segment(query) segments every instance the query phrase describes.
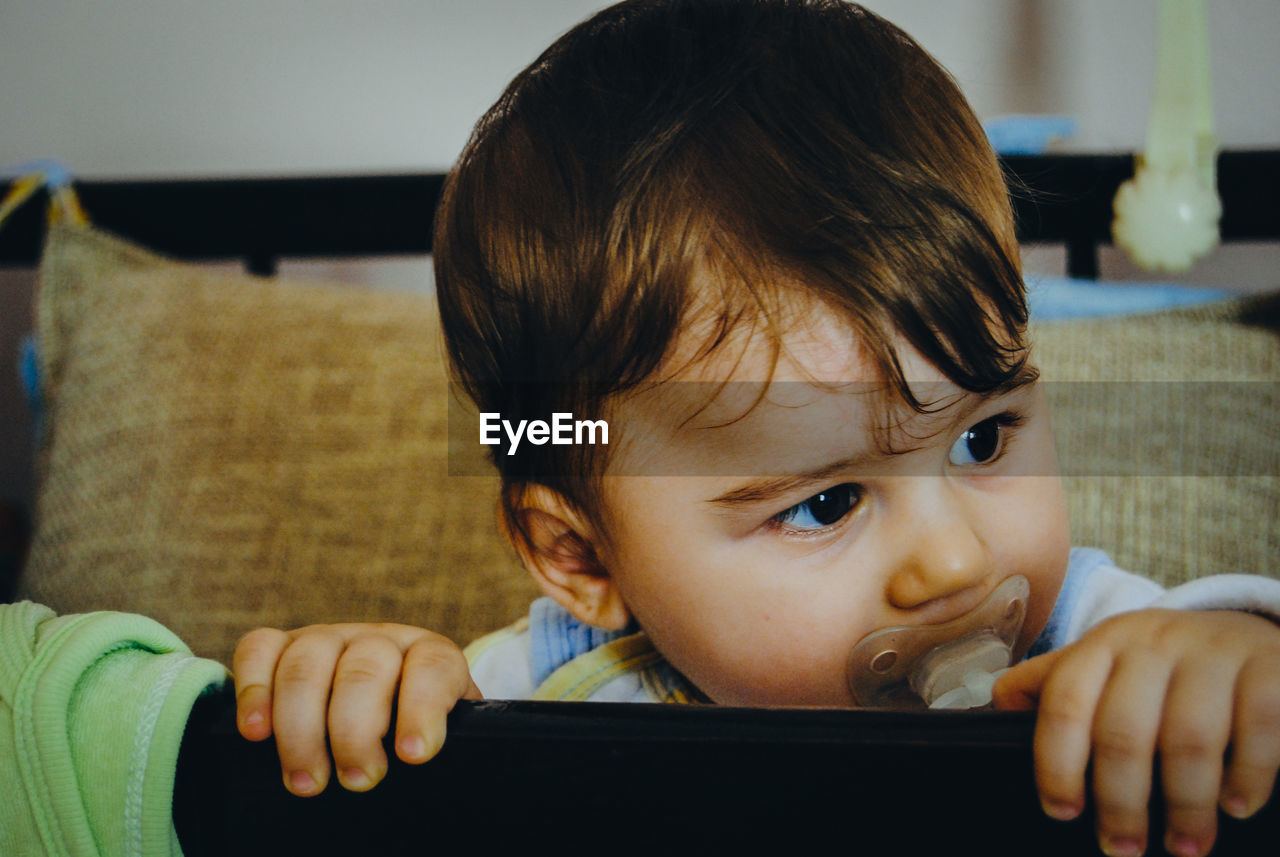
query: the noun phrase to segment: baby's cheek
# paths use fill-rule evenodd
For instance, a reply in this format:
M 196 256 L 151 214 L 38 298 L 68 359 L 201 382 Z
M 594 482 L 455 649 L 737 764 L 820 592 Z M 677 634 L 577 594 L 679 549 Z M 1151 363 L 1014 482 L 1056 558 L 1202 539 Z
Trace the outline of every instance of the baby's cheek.
M 726 705 L 749 706 L 809 705 L 847 707 L 854 703 L 844 674 L 849 647 L 825 651 L 820 647 L 790 638 L 770 639 L 764 635 L 756 635 L 748 642 L 725 647 L 710 641 L 704 646 L 668 658 L 686 677 L 715 702 Z
M 986 535 L 999 579 L 1020 573 L 1027 578 L 1031 588 L 1031 600 L 1020 642 L 1032 643 L 1048 620 L 1065 578 L 1070 552 L 1069 523 L 1060 479 L 1056 476 L 1021 476 L 1012 478 L 1012 490 L 998 497 L 998 505 L 991 511 L 992 519 Z
M 1027 575 L 1031 586 L 1031 597 L 1028 612 L 1019 640 L 1020 646 L 1016 654 L 1021 657 L 1043 631 L 1047 624 L 1062 588 L 1069 560 L 1070 548 L 1065 529 L 1058 540 L 1045 545 Z

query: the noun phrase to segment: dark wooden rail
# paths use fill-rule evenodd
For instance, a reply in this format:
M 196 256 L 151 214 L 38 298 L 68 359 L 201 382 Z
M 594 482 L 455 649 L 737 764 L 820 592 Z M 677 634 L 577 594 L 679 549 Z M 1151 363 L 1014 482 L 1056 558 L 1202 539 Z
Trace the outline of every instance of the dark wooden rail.
M 284 790 L 272 743 L 250 744 L 234 731 L 234 699 L 229 692 L 200 700 L 189 724 L 178 772 L 175 819 L 185 855 L 291 855 L 518 853 L 547 847 L 580 851 L 734 854 L 846 853 L 879 855 L 1014 854 L 1072 857 L 1098 854 L 1091 815 L 1062 824 L 1041 813 L 1033 782 L 1031 748 L 1034 721 L 1029 714 L 982 712 L 895 713 L 871 711 L 744 709 L 715 706 L 513 702 L 460 703 L 450 719 L 450 733 L 442 754 L 422 767 L 393 762 L 386 780 L 370 792 L 356 795 L 333 785 L 316 798 L 295 798 Z M 1224 818 L 1215 856 L 1266 854 L 1280 838 L 1280 814 L 1274 802 L 1247 823 Z M 1156 798 L 1150 854 L 1158 854 L 1163 810 Z
M 97 224 L 159 251 L 186 259 L 242 259 L 255 273 L 271 273 L 281 257 L 345 257 L 429 253 L 431 246 L 432 214 L 445 176 L 428 174 L 197 180 L 83 181 L 75 185 L 87 210 Z M 1020 235 L 1024 241 L 1066 244 L 1069 272 L 1073 276 L 1096 277 L 1098 247 L 1110 241 L 1111 205 L 1117 187 L 1133 173 L 1132 155 L 1086 155 L 1007 156 L 1003 161 L 1010 176 Z M 1276 240 L 1280 235 L 1280 150 L 1226 151 L 1219 156 L 1219 190 L 1225 205 L 1221 228 L 1224 241 Z M 0 264 L 32 265 L 38 256 L 42 232 L 41 205 L 27 205 L 0 234 Z

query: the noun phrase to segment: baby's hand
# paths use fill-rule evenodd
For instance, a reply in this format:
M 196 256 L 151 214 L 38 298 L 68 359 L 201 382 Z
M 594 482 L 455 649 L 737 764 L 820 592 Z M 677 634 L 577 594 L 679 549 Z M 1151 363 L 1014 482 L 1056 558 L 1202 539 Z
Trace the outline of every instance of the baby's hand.
M 1280 628 L 1267 619 L 1241 612 L 1201 612 L 1146 610 L 1116 616 L 1098 625 L 1075 644 L 1018 665 L 1001 677 L 994 690 L 997 707 L 1011 709 L 1039 708 L 1034 743 L 1036 782 L 1046 812 L 1057 819 L 1075 818 L 1084 807 L 1086 767 L 1093 756 L 1092 786 L 1101 848 L 1107 855 L 1139 855 L 1145 851 L 1154 753 L 1161 753 L 1161 781 L 1167 809 L 1165 849 L 1179 857 L 1206 855 L 1217 836 L 1217 807 L 1237 818 L 1249 817 L 1268 801 L 1280 763 Z M 1224 775 L 1224 758 L 1230 752 Z
M 451 640 L 423 629 L 395 624 L 339 624 L 310 626 L 289 632 L 261 627 L 244 636 L 237 645 L 233 660 L 239 732 L 248 740 L 261 741 L 275 733 L 286 789 L 299 796 L 317 795 L 327 785 L 330 770 L 325 733 L 343 787 L 361 792 L 375 786 L 385 775 L 388 763 L 381 741 L 389 729 L 393 701 L 397 702 L 395 753 L 404 762 L 421 763 L 433 757 L 444 743 L 447 714 L 459 698 L 481 699 L 462 653 Z

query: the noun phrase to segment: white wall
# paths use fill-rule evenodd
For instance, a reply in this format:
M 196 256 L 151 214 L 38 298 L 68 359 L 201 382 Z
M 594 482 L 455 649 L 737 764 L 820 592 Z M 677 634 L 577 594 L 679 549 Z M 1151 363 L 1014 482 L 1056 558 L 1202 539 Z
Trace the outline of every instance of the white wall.
M 601 5 L 595 0 L 272 0 L 0 0 L 0 164 L 35 157 L 58 157 L 84 176 L 263 174 L 444 169 L 452 162 L 472 124 L 509 78 L 558 34 Z M 872 0 L 868 5 L 910 31 L 954 73 L 982 116 L 1018 111 L 1062 112 L 1076 116 L 1081 126 L 1075 149 L 1132 149 L 1142 144 L 1154 61 L 1156 0 Z M 1218 0 L 1210 3 L 1219 136 L 1228 145 L 1275 145 L 1280 139 L 1276 46 L 1280 41 L 1280 4 L 1274 0 Z
M 0 0 L 0 166 L 34 158 L 59 158 L 81 177 L 274 175 L 441 170 L 448 168 L 474 123 L 509 78 L 561 32 L 600 6 L 594 0 Z M 1154 65 L 1156 0 L 873 0 L 867 5 L 909 30 L 952 71 L 983 118 L 1010 112 L 1053 112 L 1076 116 L 1080 132 L 1069 148 L 1084 150 L 1132 150 L 1142 145 Z M 1210 0 L 1217 129 L 1224 146 L 1280 146 L 1280 2 L 1276 0 Z M 25 417 L 11 372 L 19 333 L 29 327 L 30 275 L 0 270 L 0 499 L 26 496 L 30 480 Z M 1258 288 L 1280 286 L 1280 263 L 1275 247 L 1215 255 L 1188 279 Z M 426 282 L 425 264 L 392 271 L 312 266 L 307 273 Z M 1032 268 L 1061 269 L 1061 253 L 1039 250 L 1031 253 Z M 1104 259 L 1104 275 L 1135 276 L 1124 260 L 1112 254 Z

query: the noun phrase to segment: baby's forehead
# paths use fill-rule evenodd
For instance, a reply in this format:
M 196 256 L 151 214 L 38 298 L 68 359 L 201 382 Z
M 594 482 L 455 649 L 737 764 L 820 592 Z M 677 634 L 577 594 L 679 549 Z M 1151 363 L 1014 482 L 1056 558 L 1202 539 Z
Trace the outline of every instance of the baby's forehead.
M 824 384 L 870 384 L 883 382 L 883 374 L 865 343 L 845 320 L 819 305 L 799 318 L 780 337 L 777 363 L 771 374 L 743 380 L 771 380 L 783 384 L 808 381 Z
M 759 306 L 737 309 L 700 303 L 685 313 L 679 331 L 655 375 L 663 381 L 756 383 L 801 381 L 826 383 L 877 382 L 884 376 L 867 346 L 847 318 L 822 301 L 795 293 L 787 295 L 786 305 L 767 311 Z
M 856 329 L 848 316 L 822 300 L 800 293 L 788 294 L 786 305 L 768 312 L 758 307 L 735 313 L 698 306 L 689 312 L 654 377 L 662 382 L 676 381 L 705 383 L 859 385 L 864 389 L 888 386 L 887 374 L 874 349 Z M 890 330 L 880 334 L 901 367 L 903 379 L 914 386 L 948 383 L 947 377 L 924 357 L 899 332 Z
M 968 396 L 899 336 L 893 338 L 895 354 L 915 395 L 934 409 L 928 414 L 912 409 L 888 380 L 867 345 L 838 313 L 813 302 L 781 323 L 740 324 L 708 350 L 707 330 L 694 324 L 682 332 L 675 352 L 683 362 L 623 400 L 612 411 L 629 451 L 613 462 L 629 472 L 722 475 L 766 472 L 772 467 L 801 469 L 830 455 L 814 439 L 837 431 L 853 453 L 871 457 L 891 449 L 904 449 L 949 427 L 954 415 L 952 406 Z

